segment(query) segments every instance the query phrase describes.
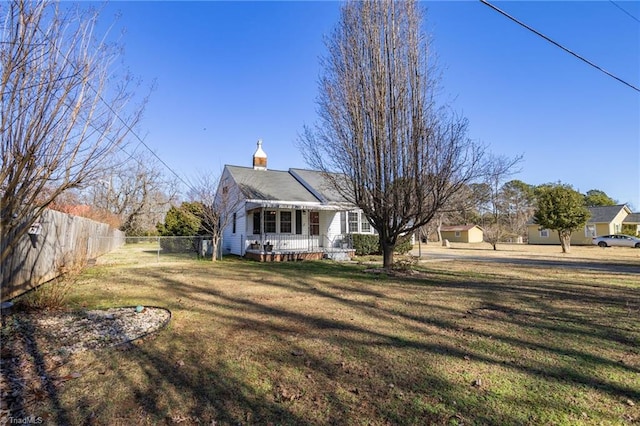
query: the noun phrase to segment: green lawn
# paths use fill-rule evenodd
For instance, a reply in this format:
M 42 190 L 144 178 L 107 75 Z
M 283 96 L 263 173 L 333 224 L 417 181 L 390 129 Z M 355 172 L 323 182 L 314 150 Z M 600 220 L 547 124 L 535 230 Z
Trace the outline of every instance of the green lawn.
M 127 349 L 109 349 L 74 356 L 58 368 L 57 376 L 79 372 L 80 376 L 43 391 L 43 397 L 28 399 L 28 412 L 54 423 L 89 424 L 207 424 L 383 425 L 390 424 L 619 425 L 640 423 L 640 275 L 573 268 L 569 270 L 475 261 L 421 263 L 418 274 L 398 278 L 363 272 L 367 265 L 315 262 L 264 264 L 232 258 L 215 263 L 177 258 L 156 263 L 151 252 L 131 246 L 108 256 L 81 276 L 71 295 L 72 307 L 102 308 L 140 304 L 166 307 L 173 312 L 171 324 L 154 338 Z M 55 348 L 41 348 L 44 358 L 55 352 Z

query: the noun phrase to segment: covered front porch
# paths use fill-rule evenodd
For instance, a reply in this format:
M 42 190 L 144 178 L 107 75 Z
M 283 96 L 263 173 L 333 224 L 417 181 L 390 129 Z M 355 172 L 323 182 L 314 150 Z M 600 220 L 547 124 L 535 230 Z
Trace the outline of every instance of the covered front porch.
M 319 260 L 325 258 L 342 261 L 351 259 L 355 253 L 350 235 L 337 235 L 330 237 L 326 234 L 320 235 L 301 235 L 279 234 L 270 234 L 250 235 L 246 242 L 245 258 L 265 262 L 298 261 L 307 260 Z
M 261 261 L 282 261 L 320 259 L 349 260 L 355 255 L 352 234 L 371 234 L 375 232 L 363 212 L 348 203 L 334 202 L 330 203 L 247 200 L 241 212 L 235 215 L 227 236 L 226 250 L 230 253 Z
M 326 206 L 299 204 L 275 203 L 249 204 L 246 214 L 246 237 L 244 243 L 244 257 L 260 261 L 286 261 L 315 260 L 325 258 L 340 260 L 349 260 L 354 254 L 351 237 L 341 230 L 341 209 L 337 206 Z

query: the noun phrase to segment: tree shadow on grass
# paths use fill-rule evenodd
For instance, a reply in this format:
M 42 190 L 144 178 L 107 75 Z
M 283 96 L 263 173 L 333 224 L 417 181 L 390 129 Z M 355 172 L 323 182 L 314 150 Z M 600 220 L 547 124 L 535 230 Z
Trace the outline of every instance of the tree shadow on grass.
M 472 386 L 469 379 L 443 372 L 443 365 L 467 363 L 494 371 L 509 371 L 553 389 L 555 384 L 602 393 L 615 400 L 640 400 L 640 388 L 590 372 L 603 368 L 625 375 L 639 376 L 639 367 L 602 356 L 596 344 L 615 347 L 617 351 L 633 350 L 636 334 L 626 328 L 614 329 L 615 315 L 603 321 L 588 312 L 599 307 L 620 310 L 628 303 L 640 304 L 634 289 L 612 288 L 603 296 L 604 286 L 559 282 L 543 284 L 529 280 L 514 282 L 503 280 L 434 273 L 427 278 L 377 278 L 362 272 L 362 266 L 334 264 L 262 264 L 234 261 L 232 270 L 222 264 L 193 268 L 181 278 L 172 267 L 145 269 L 144 276 L 131 275 L 130 286 L 140 286 L 143 303 L 170 307 L 177 323 L 158 337 L 158 346 L 152 341 L 122 353 L 111 352 L 120 389 L 129 393 L 130 408 L 122 412 L 130 420 L 137 409 L 147 414 L 149 422 L 168 423 L 172 416 L 231 424 L 273 424 L 445 423 L 450 420 L 482 424 L 511 424 L 536 423 L 536 416 L 554 412 L 569 416 L 572 409 L 565 393 L 556 402 L 534 392 L 507 397 L 492 389 Z M 82 418 L 110 411 L 110 407 L 96 408 L 95 398 L 88 397 L 78 407 Z M 543 355 L 529 360 L 513 360 L 511 355 L 500 352 L 503 346 L 510 352 L 535 351 Z M 573 336 L 593 339 L 591 345 L 568 347 L 559 339 Z M 555 301 L 568 299 L 575 307 L 562 312 Z M 498 400 L 512 408 L 504 412 L 494 412 Z M 465 303 L 444 305 L 447 298 L 461 297 Z M 431 300 L 429 292 L 446 294 L 443 299 Z M 537 332 L 549 333 L 550 339 L 534 338 Z M 260 297 L 250 292 L 255 286 L 261 289 Z M 538 408 L 526 407 L 539 397 Z
M 290 412 L 287 408 L 260 395 L 250 384 L 240 378 L 222 362 L 209 363 L 203 361 L 196 351 L 185 352 L 180 348 L 157 351 L 153 347 L 139 346 L 130 350 L 124 357 L 143 374 L 142 385 L 139 377 L 125 385 L 127 389 L 131 389 L 133 402 L 151 416 L 152 423 L 178 423 L 185 420 L 189 423 L 220 424 L 228 424 L 233 425 L 249 423 L 263 424 L 269 421 L 281 424 L 304 425 L 308 424 L 304 419 Z M 121 372 L 118 379 L 128 381 L 126 372 Z
M 615 398 L 640 399 L 640 390 L 632 386 L 625 386 L 613 381 L 591 376 L 584 371 L 567 365 L 512 363 L 506 365 L 504 359 L 489 352 L 470 348 L 462 349 L 452 344 L 435 343 L 431 344 L 424 341 L 404 338 L 398 335 L 379 332 L 364 326 L 309 313 L 295 311 L 294 305 L 289 309 L 234 296 L 229 292 L 209 288 L 203 292 L 216 299 L 215 305 L 223 307 L 225 312 L 237 312 L 238 314 L 218 314 L 217 319 L 236 325 L 238 329 L 254 330 L 259 334 L 287 334 L 308 333 L 310 338 L 316 338 L 316 334 L 334 333 L 331 342 L 342 348 L 358 348 L 363 352 L 372 347 L 388 347 L 395 351 L 412 350 L 449 357 L 460 360 L 468 357 L 476 362 L 512 370 L 547 381 L 551 380 L 566 383 L 573 383 L 606 393 Z M 366 302 L 353 300 L 327 290 L 317 283 L 306 284 L 298 282 L 283 284 L 291 277 L 283 276 L 282 282 L 274 276 L 262 281 L 260 285 L 278 288 L 288 288 L 292 291 L 315 295 L 320 300 L 326 299 L 337 302 L 375 318 L 390 322 L 395 318 L 402 317 L 417 325 L 404 327 L 418 333 L 424 330 L 420 323 L 446 330 L 454 330 L 460 326 L 455 319 L 441 319 L 426 315 L 422 316 L 409 314 L 396 309 L 391 310 Z M 563 348 L 561 344 L 549 342 L 545 344 L 500 333 L 487 333 L 481 330 L 467 329 L 459 339 L 471 336 L 475 338 L 493 339 L 516 348 L 533 349 L 549 354 L 554 357 L 570 357 L 577 358 L 591 366 L 605 366 L 637 375 L 638 371 L 636 367 L 625 365 L 583 350 Z M 543 322 L 516 318 L 518 311 L 512 310 L 504 320 L 517 327 L 536 329 L 544 326 Z M 610 338 L 615 344 L 632 345 L 631 339 L 624 340 L 606 333 L 608 326 L 593 323 L 588 326 L 602 329 L 599 338 L 604 339 Z M 438 393 L 447 396 L 446 400 L 455 400 L 458 391 L 444 391 L 456 387 L 443 378 L 444 383 Z M 476 287 L 479 301 L 487 297 L 488 289 L 478 284 L 466 283 L 465 289 Z M 587 304 L 591 303 L 593 295 L 581 295 L 578 288 L 564 292 L 574 293 L 574 298 Z M 555 314 L 553 309 L 533 303 L 542 315 Z M 493 293 L 509 293 L 509 287 L 494 285 Z M 620 303 L 626 296 L 609 297 L 608 303 Z M 185 285 L 180 282 L 173 282 L 169 284 L 174 290 Z M 263 318 L 276 318 L 281 320 L 276 324 Z M 191 294 L 202 295 L 203 291 L 199 288 Z M 528 296 L 521 302 L 531 304 L 531 300 Z M 546 327 L 553 333 L 561 331 L 552 327 Z M 249 317 L 253 314 L 258 314 L 258 321 Z M 191 293 L 187 284 L 184 294 Z M 589 329 L 579 331 L 589 335 Z M 576 323 L 584 318 L 570 320 Z M 482 308 L 496 309 L 487 305 Z M 473 414 L 470 407 L 467 415 Z M 381 297 L 376 290 L 375 297 Z M 288 327 L 282 324 L 296 324 Z M 514 293 L 520 295 L 521 289 Z M 426 311 L 430 305 L 424 305 Z
M 61 403 L 59 392 L 52 374 L 47 368 L 45 357 L 35 336 L 35 325 L 28 319 L 15 320 L 10 316 L 7 325 L 3 324 L 3 335 L 6 329 L 8 334 L 3 336 L 2 355 L 0 370 L 5 385 L 9 388 L 2 391 L 7 393 L 2 397 L 0 412 L 7 423 L 24 423 L 29 421 L 42 422 L 42 418 L 35 415 L 33 406 L 46 398 L 51 408 L 51 413 L 57 425 L 69 425 L 70 421 L 66 410 Z M 8 339 L 9 327 L 12 335 Z

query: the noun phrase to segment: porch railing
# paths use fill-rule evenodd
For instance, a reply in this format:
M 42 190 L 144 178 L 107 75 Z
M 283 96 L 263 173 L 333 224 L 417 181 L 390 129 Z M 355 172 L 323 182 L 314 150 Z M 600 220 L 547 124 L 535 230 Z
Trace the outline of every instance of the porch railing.
M 353 247 L 350 235 L 340 235 L 329 237 L 326 235 L 316 235 L 278 234 L 265 234 L 263 235 L 249 235 L 247 239 L 247 249 L 267 252 L 276 251 L 286 252 L 299 251 L 304 251 L 308 252 L 315 251 L 323 251 L 339 249 L 350 249 Z

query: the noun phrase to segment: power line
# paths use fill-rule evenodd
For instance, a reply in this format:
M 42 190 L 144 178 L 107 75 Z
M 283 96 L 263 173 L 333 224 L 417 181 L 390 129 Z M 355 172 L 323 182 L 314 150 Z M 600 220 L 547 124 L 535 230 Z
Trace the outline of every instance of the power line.
M 88 87 L 92 89 L 103 103 L 114 115 L 145 148 L 166 168 L 177 178 L 190 189 L 192 187 L 179 175 L 147 145 L 144 141 L 133 129 L 113 108 L 102 96 L 97 90 L 93 88 L 89 82 L 87 82 Z
M 512 16 L 485 0 L 480 0 L 480 2 L 486 5 L 513 21 L 537 35 L 541 37 L 554 45 L 591 66 L 629 87 L 636 91 L 640 92 L 640 88 L 639 88 L 609 72 L 580 55 L 567 48 L 543 34 Z
M 12 88 L 0 93 L 0 97 L 1 97 L 10 93 L 14 93 L 18 91 L 29 90 L 34 88 L 52 84 L 52 83 L 56 83 L 60 81 L 70 79 L 78 76 L 80 74 L 77 72 L 73 75 L 65 76 L 61 77 L 51 80 L 44 81 L 32 85 L 19 88 Z
M 625 9 L 612 0 L 609 0 L 610 2 L 611 3 L 635 21 L 640 23 L 640 20 L 633 15 Z
M 126 128 L 133 137 L 149 151 L 158 161 L 189 189 L 191 189 L 191 185 L 188 183 L 151 149 L 135 131 L 115 110 L 90 83 L 91 82 L 87 81 L 87 86 L 94 91 L 97 97 Z M 71 62 L 67 56 L 61 52 L 56 43 L 51 43 L 56 50 L 73 69 L 78 72 L 74 63 Z M 45 40 L 51 41 L 48 38 L 46 33 L 38 25 L 37 29 L 43 34 Z M 123 148 L 120 149 L 131 157 L 133 156 L 127 153 Z

